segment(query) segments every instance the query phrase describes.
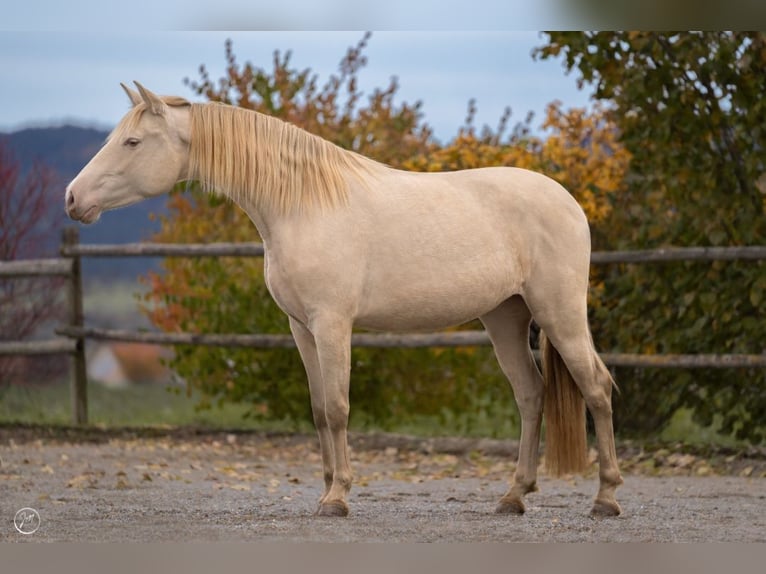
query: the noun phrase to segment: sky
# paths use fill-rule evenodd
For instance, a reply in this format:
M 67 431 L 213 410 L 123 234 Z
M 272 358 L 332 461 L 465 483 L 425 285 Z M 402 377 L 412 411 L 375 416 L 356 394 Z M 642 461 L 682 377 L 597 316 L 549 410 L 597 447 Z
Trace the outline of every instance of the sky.
M 765 23 L 763 3 L 758 0 L 734 0 L 699 3 L 687 0 L 681 6 L 660 0 L 635 3 L 628 0 L 348 0 L 136 0 L 118 2 L 99 0 L 20 0 L 0 15 L 0 131 L 66 122 L 112 128 L 128 107 L 118 83 L 138 80 L 156 92 L 195 98 L 182 79 L 196 78 L 199 65 L 204 63 L 216 79 L 224 72 L 224 40 L 232 37 L 237 58 L 268 69 L 274 49 L 293 50 L 293 63 L 298 69 L 311 68 L 323 82 L 335 70 L 346 49 L 362 37 L 361 29 L 376 31 L 366 52 L 369 63 L 360 76 L 361 88 L 368 93 L 397 76 L 400 83 L 399 102 L 422 100 L 425 118 L 441 141 L 454 137 L 466 114 L 468 99 L 475 98 L 478 106 L 477 125 L 496 125 L 506 105 L 513 109 L 512 124 L 533 111 L 539 126 L 546 105 L 557 98 L 567 107 L 588 105 L 590 93 L 576 89 L 576 76 L 565 74 L 560 60 L 534 61 L 529 52 L 544 41 L 535 29 L 592 29 L 754 27 Z
M 298 69 L 311 68 L 319 77 L 320 86 L 335 71 L 347 48 L 355 44 L 363 37 L 363 31 L 232 31 L 154 30 L 137 32 L 125 29 L 105 30 L 95 26 L 84 29 L 47 29 L 38 21 L 38 29 L 15 29 L 6 22 L 0 36 L 0 133 L 30 126 L 60 125 L 66 123 L 111 129 L 128 109 L 129 103 L 118 83 L 136 80 L 157 93 L 182 96 L 193 101 L 201 101 L 184 82 L 184 78 L 198 79 L 200 63 L 208 68 L 211 78 L 218 79 L 225 70 L 224 41 L 231 37 L 238 60 L 270 69 L 274 50 L 292 50 L 292 65 Z M 359 75 L 361 90 L 369 95 L 375 88 L 385 88 L 393 75 L 400 81 L 397 102 L 422 100 L 425 121 L 433 127 L 436 137 L 443 142 L 454 137 L 465 118 L 469 99 L 475 98 L 478 109 L 475 124 L 496 126 L 506 106 L 512 107 L 511 124 L 522 120 L 530 110 L 535 113 L 534 126 L 542 122 L 545 106 L 557 98 L 569 107 L 589 104 L 589 90 L 577 90 L 575 73 L 567 75 L 560 60 L 535 61 L 531 55 L 533 48 L 544 44 L 544 36 L 535 31 L 467 30 L 459 31 L 374 31 L 365 53 L 369 62 Z M 72 4 L 55 2 L 55 7 Z M 57 14 L 46 13 L 49 19 Z
M 128 2 L 106 2 L 102 0 L 25 0 L 13 4 L 13 9 L 4 11 L 0 28 L 10 30 L 40 30 L 85 29 L 96 26 L 110 29 L 161 30 L 344 30 L 365 28 L 409 30 L 532 30 L 543 24 L 552 27 L 570 26 L 588 19 L 580 17 L 582 7 L 595 0 L 461 0 L 278 0 L 161 0 L 132 0 Z

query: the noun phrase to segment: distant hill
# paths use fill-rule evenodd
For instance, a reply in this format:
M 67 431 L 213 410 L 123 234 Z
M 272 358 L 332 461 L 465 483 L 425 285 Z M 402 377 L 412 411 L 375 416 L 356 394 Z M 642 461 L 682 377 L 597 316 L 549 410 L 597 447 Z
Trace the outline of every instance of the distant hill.
M 58 183 L 61 187 L 62 225 L 77 225 L 66 217 L 63 210 L 64 188 L 100 148 L 108 135 L 108 131 L 67 125 L 59 127 L 22 129 L 11 133 L 0 133 L 0 139 L 20 162 L 24 173 L 38 161 L 53 169 L 57 175 Z M 79 225 L 81 242 L 95 244 L 135 242 L 145 240 L 159 228 L 158 223 L 149 220 L 149 213 L 165 213 L 166 197 L 158 197 L 120 210 L 104 213 L 97 224 L 89 226 Z M 159 260 L 155 258 L 127 258 L 123 259 L 92 259 L 84 261 L 84 279 L 107 281 L 135 279 L 137 275 L 158 267 Z M 55 244 L 60 240 L 52 237 L 51 242 Z
M 100 148 L 108 135 L 108 132 L 91 128 L 86 128 L 71 126 L 62 126 L 47 128 L 29 128 L 6 134 L 0 134 L 0 138 L 8 144 L 21 164 L 24 171 L 28 170 L 36 160 L 40 160 L 63 176 L 70 178 L 76 175 L 79 171 Z

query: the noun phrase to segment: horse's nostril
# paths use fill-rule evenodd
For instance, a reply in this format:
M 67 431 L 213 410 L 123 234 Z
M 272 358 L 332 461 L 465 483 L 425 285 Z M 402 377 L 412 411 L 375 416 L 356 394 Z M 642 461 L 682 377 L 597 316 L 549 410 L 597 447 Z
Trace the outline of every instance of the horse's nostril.
M 69 190 L 66 195 L 66 205 L 67 207 L 71 207 L 73 206 L 75 201 L 74 196 L 71 190 Z

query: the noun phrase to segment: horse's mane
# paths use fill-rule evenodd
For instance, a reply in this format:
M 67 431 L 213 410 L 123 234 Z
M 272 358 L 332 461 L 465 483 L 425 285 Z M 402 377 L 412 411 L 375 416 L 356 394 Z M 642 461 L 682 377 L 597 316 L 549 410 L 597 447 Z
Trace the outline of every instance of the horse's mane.
M 299 211 L 307 211 L 345 204 L 348 198 L 349 178 L 354 177 L 360 180 L 378 164 L 360 155 L 343 149 L 330 142 L 283 121 L 257 112 L 218 103 L 191 104 L 190 176 L 201 183 L 205 190 L 226 195 L 236 201 L 247 200 L 259 207 L 283 214 Z

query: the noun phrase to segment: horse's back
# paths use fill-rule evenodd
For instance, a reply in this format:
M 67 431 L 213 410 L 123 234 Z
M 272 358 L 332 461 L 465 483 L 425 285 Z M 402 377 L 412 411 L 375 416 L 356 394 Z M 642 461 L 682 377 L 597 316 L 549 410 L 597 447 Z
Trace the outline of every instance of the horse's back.
M 372 212 L 379 232 L 393 245 L 401 244 L 406 250 L 415 242 L 425 249 L 448 252 L 483 252 L 487 249 L 511 251 L 519 257 L 553 256 L 555 251 L 576 249 L 590 252 L 590 238 L 588 222 L 582 209 L 568 191 L 553 179 L 538 172 L 512 167 L 490 167 L 452 172 L 420 173 L 393 171 L 380 185 L 366 209 Z
M 568 191 L 555 180 L 541 173 L 522 168 L 510 167 L 489 167 L 451 172 L 442 172 L 440 175 L 449 180 L 464 193 L 470 195 L 472 199 L 485 205 L 492 210 L 502 210 L 504 214 L 510 217 L 527 219 L 531 217 L 539 218 L 544 221 L 553 217 L 568 219 L 571 224 L 587 224 L 583 211 Z

